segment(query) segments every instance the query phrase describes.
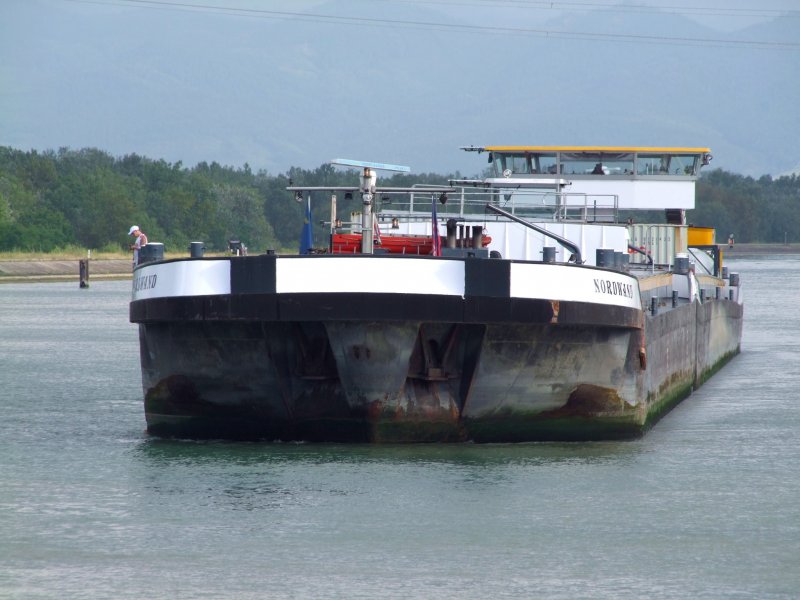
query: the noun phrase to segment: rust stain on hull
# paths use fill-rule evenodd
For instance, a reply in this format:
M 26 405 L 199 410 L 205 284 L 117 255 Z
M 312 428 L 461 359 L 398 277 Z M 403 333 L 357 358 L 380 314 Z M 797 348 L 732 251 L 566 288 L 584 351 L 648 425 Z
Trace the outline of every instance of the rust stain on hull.
M 550 319 L 550 323 L 554 324 L 558 323 L 558 319 L 560 308 L 560 301 L 556 300 L 551 300 L 550 302 L 552 311 L 552 315 Z
M 580 384 L 573 390 L 564 406 L 554 410 L 539 414 L 541 418 L 553 418 L 583 416 L 588 417 L 611 415 L 621 415 L 634 410 L 634 406 L 622 399 L 616 389 L 589 384 Z

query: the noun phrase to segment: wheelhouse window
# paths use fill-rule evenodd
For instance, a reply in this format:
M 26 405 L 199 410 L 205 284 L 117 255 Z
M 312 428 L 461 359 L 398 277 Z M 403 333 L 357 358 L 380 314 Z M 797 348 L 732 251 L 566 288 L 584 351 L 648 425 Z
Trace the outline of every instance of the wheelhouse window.
M 634 174 L 634 157 L 633 153 L 581 152 L 562 152 L 561 157 L 561 172 L 570 175 L 602 175 L 629 176 Z
M 558 162 L 556 153 L 531 153 L 531 161 L 532 173 L 537 174 L 558 174 Z
M 697 173 L 698 167 L 699 156 L 695 154 L 639 154 L 637 158 L 637 174 L 642 175 L 647 175 L 692 176 Z
M 560 150 L 531 148 L 530 150 L 511 151 L 497 150 L 492 153 L 490 160 L 495 177 L 536 177 L 540 175 L 581 176 L 608 176 L 622 178 L 629 178 L 645 176 L 674 177 L 695 176 L 699 171 L 701 164 L 707 164 L 710 154 L 679 152 L 641 152 L 634 148 L 584 149 L 580 148 Z
M 527 153 L 519 154 L 499 154 L 495 153 L 493 162 L 496 176 L 511 176 L 526 175 L 531 173 L 531 166 L 530 157 Z
M 558 156 L 556 152 L 542 153 L 496 153 L 493 154 L 494 173 L 496 177 L 509 177 L 525 175 L 550 174 L 558 174 Z

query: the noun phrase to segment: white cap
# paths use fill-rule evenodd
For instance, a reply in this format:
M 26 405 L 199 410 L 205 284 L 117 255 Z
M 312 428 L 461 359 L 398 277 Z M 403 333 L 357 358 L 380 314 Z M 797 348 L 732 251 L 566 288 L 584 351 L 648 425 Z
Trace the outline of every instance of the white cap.
M 133 225 L 130 229 L 128 235 L 132 235 L 134 232 L 135 231 L 139 230 L 139 228 L 137 225 Z

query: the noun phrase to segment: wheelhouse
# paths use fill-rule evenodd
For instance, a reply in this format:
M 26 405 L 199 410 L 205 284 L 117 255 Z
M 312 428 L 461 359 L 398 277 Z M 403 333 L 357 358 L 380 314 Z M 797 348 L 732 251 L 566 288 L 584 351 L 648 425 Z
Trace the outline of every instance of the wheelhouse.
M 628 179 L 662 177 L 675 178 L 696 177 L 702 165 L 708 164 L 711 159 L 710 150 L 705 148 L 624 147 L 493 146 L 482 148 L 466 148 L 472 150 L 489 152 L 489 161 L 494 177 L 536 177 L 551 175 L 567 176 L 571 178 L 601 176 L 608 176 Z

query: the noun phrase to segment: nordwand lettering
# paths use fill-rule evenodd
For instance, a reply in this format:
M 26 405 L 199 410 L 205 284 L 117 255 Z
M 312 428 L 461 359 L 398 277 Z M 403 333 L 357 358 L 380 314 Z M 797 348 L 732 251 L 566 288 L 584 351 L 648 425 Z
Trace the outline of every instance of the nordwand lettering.
M 157 274 L 150 275 L 142 276 L 137 277 L 134 281 L 133 288 L 134 292 L 151 289 L 155 288 L 157 284 Z
M 594 279 L 595 292 L 605 294 L 617 296 L 621 296 L 629 298 L 633 298 L 633 285 L 628 283 L 623 283 L 615 281 L 598 279 Z

